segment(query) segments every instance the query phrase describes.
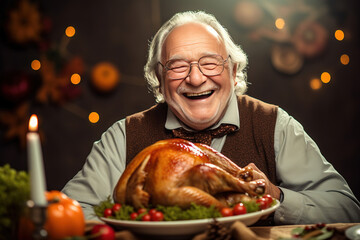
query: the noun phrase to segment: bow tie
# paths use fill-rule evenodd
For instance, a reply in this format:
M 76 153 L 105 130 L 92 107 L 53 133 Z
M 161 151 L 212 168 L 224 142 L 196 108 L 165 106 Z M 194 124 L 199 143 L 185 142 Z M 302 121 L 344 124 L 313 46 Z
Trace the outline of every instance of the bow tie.
M 183 128 L 179 128 L 175 129 L 172 130 L 173 134 L 175 137 L 184 139 L 197 143 L 203 143 L 210 146 L 213 138 L 219 138 L 230 133 L 235 131 L 237 127 L 233 125 L 229 124 L 221 124 L 218 128 L 211 130 L 205 130 L 196 132 L 192 132 L 188 131 Z

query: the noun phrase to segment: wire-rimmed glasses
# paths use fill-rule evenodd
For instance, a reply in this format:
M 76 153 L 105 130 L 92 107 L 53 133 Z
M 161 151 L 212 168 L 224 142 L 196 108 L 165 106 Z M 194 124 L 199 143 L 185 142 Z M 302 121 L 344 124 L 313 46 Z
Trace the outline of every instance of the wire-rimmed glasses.
M 230 57 L 230 54 L 225 60 L 219 55 L 207 55 L 202 57 L 196 62 L 190 62 L 184 59 L 175 59 L 167 61 L 164 65 L 160 62 L 158 62 L 168 73 L 168 78 L 174 80 L 185 79 L 191 72 L 192 66 L 193 64 L 197 65 L 201 73 L 206 76 L 214 76 L 219 75 L 223 72 L 225 63 L 227 62 Z

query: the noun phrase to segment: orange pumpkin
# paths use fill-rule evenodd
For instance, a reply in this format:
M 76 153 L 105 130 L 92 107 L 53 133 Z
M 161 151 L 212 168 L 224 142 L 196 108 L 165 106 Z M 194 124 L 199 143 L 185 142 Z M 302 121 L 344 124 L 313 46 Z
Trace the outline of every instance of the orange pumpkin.
M 47 218 L 45 228 L 48 232 L 48 239 L 62 239 L 66 237 L 73 236 L 83 236 L 85 228 L 85 219 L 80 205 L 77 201 L 72 199 L 68 197 L 63 193 L 53 190 L 55 191 L 46 192 L 46 197 L 49 203 L 47 211 Z
M 48 233 L 47 240 L 56 240 L 63 239 L 67 237 L 78 236 L 83 236 L 85 229 L 85 219 L 80 205 L 77 201 L 72 199 L 68 197 L 63 193 L 59 191 L 54 190 L 46 193 L 45 192 L 48 203 L 46 224 L 44 226 Z M 34 226 L 31 220 L 29 209 L 27 209 L 25 215 L 20 218 L 19 222 L 18 239 L 24 240 L 28 240 L 32 239 L 32 234 L 34 230 Z
M 92 83 L 96 90 L 97 90 L 103 93 L 107 93 L 113 91 L 116 87 L 118 84 L 120 80 L 120 73 L 116 66 L 109 62 L 100 62 L 93 67 L 91 74 L 91 79 Z

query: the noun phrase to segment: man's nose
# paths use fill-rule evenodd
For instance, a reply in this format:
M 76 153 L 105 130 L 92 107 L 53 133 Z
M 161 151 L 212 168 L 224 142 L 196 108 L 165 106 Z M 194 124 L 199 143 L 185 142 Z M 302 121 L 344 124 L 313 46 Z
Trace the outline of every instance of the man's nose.
M 204 75 L 200 70 L 198 64 L 194 63 L 195 64 L 191 64 L 190 72 L 188 76 L 185 80 L 188 84 L 190 84 L 194 86 L 199 86 L 207 80 L 207 76 Z

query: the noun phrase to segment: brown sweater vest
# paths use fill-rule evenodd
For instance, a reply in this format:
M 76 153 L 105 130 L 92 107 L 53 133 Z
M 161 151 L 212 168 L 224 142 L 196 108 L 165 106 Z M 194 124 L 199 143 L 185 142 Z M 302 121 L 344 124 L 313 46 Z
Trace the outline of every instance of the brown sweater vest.
M 221 152 L 242 168 L 252 161 L 262 171 L 267 175 L 270 181 L 276 184 L 276 173 L 274 147 L 274 132 L 277 115 L 277 107 L 263 102 L 246 95 L 238 97 L 238 104 L 240 116 L 240 129 L 234 133 L 227 135 L 226 141 Z M 144 148 L 160 140 L 165 139 L 173 138 L 172 132 L 164 128 L 167 112 L 167 104 L 158 104 L 145 111 L 126 117 L 126 134 L 127 164 Z

